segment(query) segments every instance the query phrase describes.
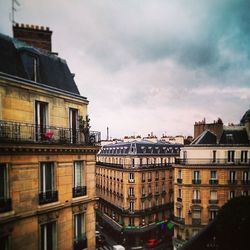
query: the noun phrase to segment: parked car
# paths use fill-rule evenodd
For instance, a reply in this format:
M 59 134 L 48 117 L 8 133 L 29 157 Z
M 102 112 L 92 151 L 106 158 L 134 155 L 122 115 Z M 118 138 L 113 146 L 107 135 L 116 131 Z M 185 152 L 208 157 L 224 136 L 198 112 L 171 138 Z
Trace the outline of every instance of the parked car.
M 146 244 L 146 247 L 151 248 L 156 246 L 160 243 L 159 240 L 155 239 L 149 239 Z

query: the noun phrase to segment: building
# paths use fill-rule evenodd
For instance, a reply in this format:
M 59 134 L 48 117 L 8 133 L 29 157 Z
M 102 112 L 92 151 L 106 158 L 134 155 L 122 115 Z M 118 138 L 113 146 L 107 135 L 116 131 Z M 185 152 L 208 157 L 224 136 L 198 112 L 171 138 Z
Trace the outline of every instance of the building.
M 95 145 L 99 140 L 99 133 L 89 131 L 87 113 L 88 99 L 80 94 L 65 60 L 43 49 L 39 49 L 13 38 L 0 34 L 0 249 L 87 249 L 95 250 L 95 211 L 96 203 L 95 180 L 95 170 L 96 154 L 100 148 Z M 34 33 L 43 28 L 36 27 L 28 29 Z
M 181 149 L 179 163 L 174 165 L 174 220 L 175 226 L 173 243 L 176 250 L 186 241 L 196 234 L 205 226 L 216 217 L 219 209 L 229 200 L 237 196 L 245 196 L 250 195 L 250 145 L 249 136 L 250 110 L 243 117 L 239 125 L 224 126 L 221 119 L 212 125 L 207 126 L 203 123 L 198 123 L 195 124 L 195 129 L 197 136 L 191 144 Z M 212 131 L 208 130 L 207 127 L 212 127 Z
M 141 140 L 142 141 L 125 142 L 103 146 L 97 156 L 96 175 L 96 179 L 97 193 L 99 197 L 98 214 L 98 219 L 114 237 L 124 244 L 132 246 L 142 246 L 150 237 L 160 239 L 168 234 L 166 226 L 173 209 L 172 202 L 173 197 L 172 182 L 172 165 L 179 155 L 180 145 L 172 145 L 159 142 L 155 143 Z

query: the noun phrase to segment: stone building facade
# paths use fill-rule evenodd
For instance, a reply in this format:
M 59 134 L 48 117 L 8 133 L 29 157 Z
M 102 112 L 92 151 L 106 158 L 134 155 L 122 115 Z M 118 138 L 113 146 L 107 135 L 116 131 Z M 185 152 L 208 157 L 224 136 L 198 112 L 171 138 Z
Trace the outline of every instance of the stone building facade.
M 250 121 L 249 116 L 239 125 L 223 126 L 221 130 L 216 134 L 208 130 L 204 130 L 190 145 L 182 148 L 180 154 L 180 159 L 178 163 L 174 165 L 174 220 L 175 226 L 173 244 L 174 242 L 174 249 L 178 249 L 188 240 L 196 234 L 211 221 L 215 218 L 219 210 L 228 200 L 238 196 L 243 196 L 250 195 L 250 150 L 249 135 L 247 129 Z
M 80 94 L 66 63 L 63 59 L 39 49 L 0 34 L 0 152 L 0 249 L 90 249 L 95 250 L 95 211 L 96 203 L 95 180 L 95 170 L 96 154 L 100 148 L 95 143 L 100 139 L 97 132 L 89 133 L 87 123 L 81 124 L 87 114 L 88 100 Z
M 98 214 L 99 220 L 102 224 L 106 225 L 108 230 L 122 243 L 132 246 L 140 246 L 146 243 L 147 239 L 152 238 L 160 238 L 166 236 L 167 231 L 166 226 L 172 213 L 173 190 L 172 185 L 172 165 L 175 161 L 175 158 L 179 156 L 180 145 L 172 145 L 164 143 L 156 143 L 145 141 L 135 141 L 131 142 L 123 142 L 114 144 L 104 145 L 98 155 L 98 161 L 96 167 L 96 178 L 97 194 L 100 198 L 98 208 Z

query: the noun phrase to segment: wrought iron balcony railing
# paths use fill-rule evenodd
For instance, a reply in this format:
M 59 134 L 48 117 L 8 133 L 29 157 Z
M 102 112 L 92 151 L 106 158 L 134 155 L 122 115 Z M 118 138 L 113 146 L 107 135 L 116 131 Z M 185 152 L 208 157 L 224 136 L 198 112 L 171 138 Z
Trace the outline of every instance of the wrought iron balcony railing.
M 78 187 L 73 187 L 72 191 L 73 193 L 73 197 L 78 197 L 87 195 L 87 187 L 85 186 L 76 186 Z
M 185 219 L 180 217 L 174 216 L 173 221 L 179 224 L 185 224 Z
M 233 179 L 229 180 L 228 179 L 228 184 L 231 185 L 236 185 L 237 184 L 237 180 Z
M 175 160 L 175 164 L 186 165 L 249 165 L 250 163 L 250 159 L 242 160 L 239 158 L 234 159 L 234 161 L 228 161 L 228 158 L 220 158 L 213 160 L 215 159 L 209 158 L 190 158 L 186 159 L 177 159 Z
M 85 234 L 81 234 L 81 235 L 74 239 L 74 250 L 78 250 L 87 249 L 87 239 Z
M 49 203 L 58 201 L 58 191 L 45 191 L 47 192 L 43 192 L 39 193 L 39 204 L 41 205 Z
M 6 121 L 0 120 L 0 142 L 15 142 L 13 143 L 21 142 L 26 142 L 24 143 L 31 142 L 40 143 L 63 144 L 67 144 L 90 145 L 99 145 L 101 140 L 101 136 L 100 132 L 94 131 L 90 131 L 84 135 L 79 129 L 66 128 L 54 126 L 43 126 L 34 124 L 14 122 L 10 121 Z
M 199 218 L 192 218 L 192 225 L 200 225 L 201 223 L 201 219 Z
M 177 183 L 182 184 L 182 178 L 177 178 Z
M 217 185 L 218 183 L 218 179 L 210 179 L 209 182 L 209 184 L 213 185 Z
M 0 198 L 0 213 L 5 212 L 11 211 L 12 209 L 12 200 L 9 198 Z
M 250 180 L 243 180 L 241 181 L 242 185 L 250 185 Z
M 209 202 L 209 204 L 218 204 L 218 200 L 212 199 L 210 199 Z
M 199 199 L 192 199 L 192 203 L 195 204 L 200 204 L 201 202 L 201 200 Z
M 201 179 L 193 179 L 192 182 L 192 184 L 201 184 Z

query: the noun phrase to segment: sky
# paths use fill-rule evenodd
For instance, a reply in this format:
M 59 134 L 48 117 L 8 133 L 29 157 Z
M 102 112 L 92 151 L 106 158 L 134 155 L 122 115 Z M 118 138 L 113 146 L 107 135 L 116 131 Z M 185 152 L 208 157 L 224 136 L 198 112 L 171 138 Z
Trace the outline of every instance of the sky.
M 102 138 L 106 139 L 106 128 L 109 127 L 111 138 L 121 138 L 126 135 L 138 135 L 145 136 L 152 132 L 158 136 L 165 135 L 193 135 L 193 125 L 195 121 L 200 121 L 205 117 L 207 122 L 212 122 L 220 116 L 225 124 L 232 123 L 237 124 L 243 115 L 250 107 L 250 0 L 244 0 L 130 0 L 45 0 L 41 1 L 29 0 L 19 0 L 20 6 L 16 6 L 15 21 L 21 23 L 47 26 L 53 31 L 52 40 L 52 50 L 66 60 L 72 73 L 75 73 L 75 80 L 81 94 L 90 100 L 88 111 L 91 121 L 91 130 L 102 131 Z M 0 33 L 12 36 L 11 23 L 9 19 L 9 14 L 11 10 L 11 0 L 0 0 Z

